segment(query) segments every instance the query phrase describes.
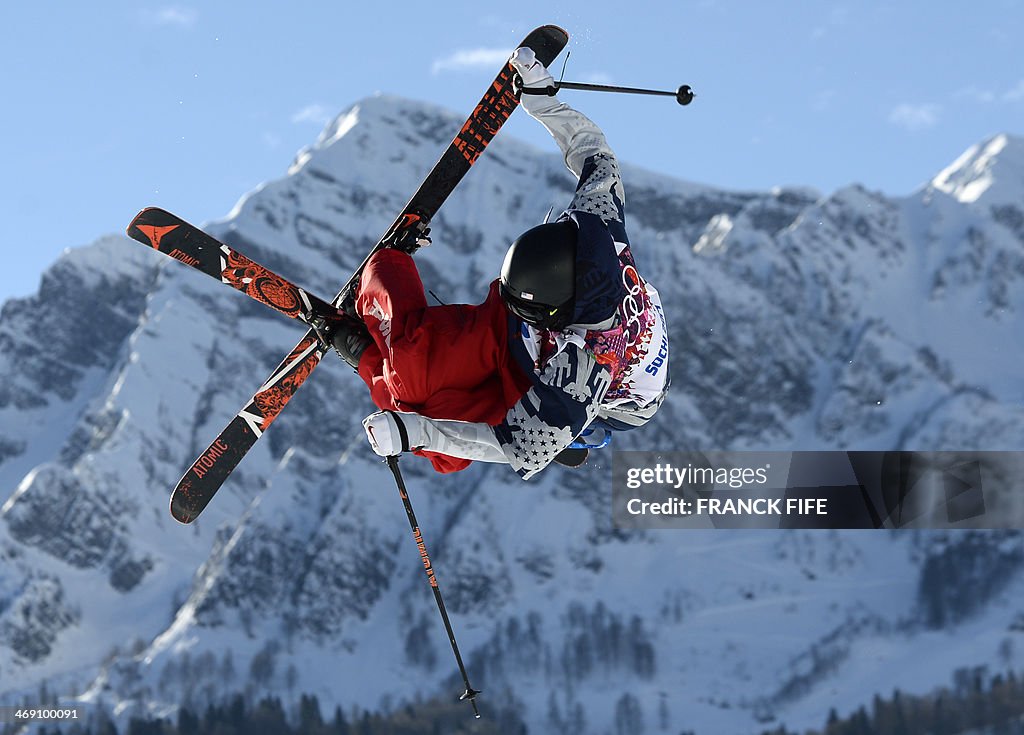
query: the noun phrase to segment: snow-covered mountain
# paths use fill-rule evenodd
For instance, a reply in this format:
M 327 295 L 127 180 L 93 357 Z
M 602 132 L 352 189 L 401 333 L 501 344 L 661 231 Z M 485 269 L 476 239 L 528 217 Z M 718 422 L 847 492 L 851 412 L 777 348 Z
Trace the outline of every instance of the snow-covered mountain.
M 5 303 L 0 322 L 0 703 L 33 696 L 41 686 L 120 713 L 164 713 L 231 692 L 317 695 L 321 702 L 379 711 L 419 698 L 458 693 L 453 664 L 392 479 L 364 444 L 358 420 L 373 409 L 359 380 L 329 356 L 195 524 L 181 527 L 166 513 L 167 494 L 189 463 L 238 410 L 302 333 L 301 327 L 123 237 L 112 237 L 67 253 L 46 273 L 37 296 Z M 481 705 L 517 710 L 532 732 L 599 733 L 642 732 L 751 733 L 773 724 L 820 726 L 831 707 L 846 713 L 882 691 L 930 691 L 962 666 L 1023 667 L 1024 543 L 1016 532 L 848 532 L 616 531 L 610 521 L 609 454 L 576 472 L 555 467 L 526 484 L 501 467 L 481 466 L 441 478 L 415 458 L 402 462 L 413 500 Z M 616 439 L 619 449 L 1024 449 L 1024 138 L 1001 135 L 976 146 L 916 193 L 896 200 L 854 185 L 826 197 L 805 189 L 728 192 L 624 166 L 629 231 L 638 263 L 662 294 L 672 338 L 673 394 L 651 427 Z M 362 101 L 337 118 L 283 176 L 251 193 L 208 231 L 313 291 L 329 297 L 379 236 L 456 130 L 462 118 L 418 102 L 378 96 Z M 570 199 L 574 181 L 555 154 L 500 135 L 433 222 L 434 244 L 417 257 L 426 282 L 445 301 L 480 301 L 510 239 Z

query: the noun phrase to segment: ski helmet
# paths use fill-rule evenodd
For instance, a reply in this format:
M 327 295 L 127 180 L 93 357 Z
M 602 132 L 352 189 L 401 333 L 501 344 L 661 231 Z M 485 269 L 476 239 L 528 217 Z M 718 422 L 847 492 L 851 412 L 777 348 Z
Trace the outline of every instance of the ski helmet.
M 575 297 L 575 268 L 578 227 L 570 219 L 553 223 L 546 223 L 528 230 L 517 238 L 508 249 L 501 270 L 499 281 L 500 295 L 509 310 L 528 324 L 542 329 L 559 330 L 569 324 L 573 313 Z

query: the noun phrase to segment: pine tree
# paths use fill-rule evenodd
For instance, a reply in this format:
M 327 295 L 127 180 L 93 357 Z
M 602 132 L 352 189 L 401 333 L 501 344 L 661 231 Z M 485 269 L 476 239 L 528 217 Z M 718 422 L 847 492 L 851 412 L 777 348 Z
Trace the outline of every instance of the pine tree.
M 633 694 L 625 693 L 617 701 L 615 709 L 615 732 L 619 735 L 640 735 L 644 730 L 642 709 L 639 701 Z
M 224 713 L 223 720 L 230 725 L 240 734 L 245 732 L 244 728 L 248 717 L 245 701 L 241 694 L 235 694 L 231 701 L 228 710 Z
M 840 727 L 841 727 L 838 713 L 834 706 L 829 711 L 825 729 L 825 735 L 837 735 L 841 732 Z
M 95 735 L 118 735 L 118 731 L 112 720 L 104 714 L 105 715 L 100 716 L 98 726 L 97 724 Z
M 315 695 L 308 696 L 304 694 L 300 697 L 298 725 L 300 732 L 306 735 L 314 735 L 321 732 L 324 726 L 318 699 Z
M 340 706 L 336 706 L 330 729 L 331 735 L 351 735 L 351 732 L 344 714 Z
M 291 730 L 287 723 L 283 707 L 279 697 L 267 697 L 260 701 L 249 717 L 248 727 L 239 731 L 251 735 L 291 735 Z

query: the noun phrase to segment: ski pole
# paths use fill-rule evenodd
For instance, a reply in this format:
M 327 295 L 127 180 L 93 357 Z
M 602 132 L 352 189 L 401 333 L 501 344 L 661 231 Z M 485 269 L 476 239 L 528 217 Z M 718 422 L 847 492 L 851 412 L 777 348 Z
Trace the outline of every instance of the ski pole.
M 696 95 L 688 85 L 683 85 L 676 91 L 655 90 L 627 87 L 562 81 L 542 88 L 521 88 L 523 94 L 554 96 L 561 89 L 570 89 L 588 91 L 597 91 L 664 96 L 674 96 L 680 105 L 688 105 Z
M 399 469 L 397 456 L 386 457 L 386 462 L 395 478 L 426 572 L 456 660 L 466 688 L 464 693 L 460 696 L 460 700 L 468 699 L 472 706 L 475 718 L 481 718 L 475 700 L 476 695 L 481 693 L 471 687 L 468 677 L 443 600 L 413 509 L 410 502 L 404 480 Z

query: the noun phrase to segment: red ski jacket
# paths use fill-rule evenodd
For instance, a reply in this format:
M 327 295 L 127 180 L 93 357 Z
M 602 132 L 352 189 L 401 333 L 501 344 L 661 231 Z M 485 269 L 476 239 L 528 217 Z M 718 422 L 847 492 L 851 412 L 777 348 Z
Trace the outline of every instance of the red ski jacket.
M 363 271 L 356 306 L 374 340 L 359 362 L 359 375 L 370 388 L 371 398 L 380 409 L 417 413 L 429 418 L 500 424 L 508 411 L 530 388 L 531 381 L 510 353 L 508 334 L 511 318 L 500 297 L 496 281 L 492 283 L 486 300 L 478 305 L 429 306 L 413 257 L 395 249 L 382 249 L 372 257 Z M 437 472 L 453 472 L 467 467 L 470 461 L 431 452 L 417 452 L 429 458 Z

